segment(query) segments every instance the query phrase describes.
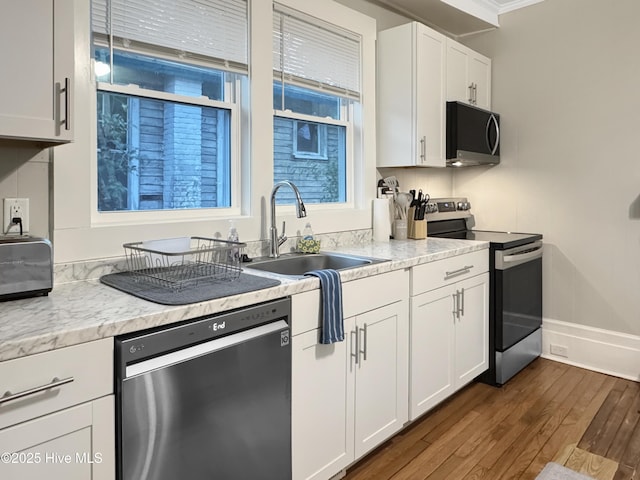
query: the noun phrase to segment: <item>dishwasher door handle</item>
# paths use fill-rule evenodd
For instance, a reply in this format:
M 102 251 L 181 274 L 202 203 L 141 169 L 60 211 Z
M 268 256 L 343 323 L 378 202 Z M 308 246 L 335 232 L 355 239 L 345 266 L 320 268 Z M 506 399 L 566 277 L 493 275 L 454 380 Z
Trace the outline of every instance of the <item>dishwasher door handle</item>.
M 125 379 L 174 364 L 182 362 L 204 355 L 226 348 L 281 330 L 289 328 L 286 320 L 279 320 L 274 322 L 262 325 L 254 328 L 199 344 L 146 360 L 141 362 L 126 366 L 125 375 Z

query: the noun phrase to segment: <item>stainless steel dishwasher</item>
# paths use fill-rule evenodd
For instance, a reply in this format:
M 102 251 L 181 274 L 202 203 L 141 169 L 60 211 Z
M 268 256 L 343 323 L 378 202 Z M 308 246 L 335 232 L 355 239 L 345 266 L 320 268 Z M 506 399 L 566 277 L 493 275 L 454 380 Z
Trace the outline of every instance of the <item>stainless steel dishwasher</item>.
M 291 356 L 289 321 L 291 301 L 286 298 L 219 315 L 203 317 L 177 325 L 116 338 L 116 376 L 118 479 L 123 480 L 202 480 L 291 479 Z

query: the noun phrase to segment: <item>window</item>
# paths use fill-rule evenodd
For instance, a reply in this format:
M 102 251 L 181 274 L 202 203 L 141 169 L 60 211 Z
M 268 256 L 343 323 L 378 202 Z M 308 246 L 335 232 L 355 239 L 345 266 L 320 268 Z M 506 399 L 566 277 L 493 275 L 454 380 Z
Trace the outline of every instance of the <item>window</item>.
M 352 181 L 354 156 L 354 113 L 360 109 L 360 36 L 277 4 L 274 14 L 274 120 L 274 181 L 289 179 L 298 186 L 306 203 L 334 203 L 343 204 L 349 202 L 349 186 Z M 293 196 L 284 194 L 276 199 L 280 203 L 292 203 Z
M 247 5 L 245 0 L 181 0 L 173 2 L 147 2 L 143 0 L 92 0 L 92 22 L 97 90 L 97 207 L 100 212 L 208 208 L 230 208 L 233 204 L 238 162 L 239 110 L 241 84 L 247 81 L 248 62 L 247 45 Z
M 293 127 L 295 131 L 293 142 L 294 158 L 327 159 L 327 126 L 319 123 L 304 121 L 294 121 Z

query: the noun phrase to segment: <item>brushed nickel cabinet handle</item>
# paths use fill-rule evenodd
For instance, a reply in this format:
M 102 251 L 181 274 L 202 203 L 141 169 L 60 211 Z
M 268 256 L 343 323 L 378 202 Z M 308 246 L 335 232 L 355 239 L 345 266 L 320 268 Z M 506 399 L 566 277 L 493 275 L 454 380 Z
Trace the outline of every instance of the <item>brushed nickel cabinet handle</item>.
M 65 118 L 64 122 L 65 126 L 65 130 L 70 131 L 70 120 L 71 104 L 70 81 L 70 77 L 65 77 L 65 85 L 64 89 L 65 95 Z
M 454 321 L 456 317 L 459 317 L 459 305 L 458 307 L 459 300 L 458 295 L 458 291 L 456 291 L 456 293 L 452 295 L 453 299 L 453 303 L 454 303 L 453 307 L 453 312 Z
M 359 346 L 359 329 L 356 325 L 356 327 L 355 331 L 351 331 L 351 351 L 350 355 L 351 357 L 355 357 L 355 364 L 358 365 L 359 361 L 359 355 L 360 351 Z M 354 333 L 355 335 L 355 350 L 353 344 L 353 343 Z
M 452 271 L 446 271 L 445 274 L 444 280 L 448 280 L 455 277 L 471 272 L 469 271 L 475 266 L 471 265 L 469 266 L 465 266 L 459 269 Z
M 420 161 L 421 163 L 425 163 L 426 157 L 426 136 L 422 136 L 420 140 Z
M 464 288 L 462 288 L 460 293 L 461 295 L 460 312 L 461 316 L 463 316 L 465 315 L 464 310 L 464 296 L 465 292 Z
M 367 359 L 368 342 L 367 341 L 367 324 L 365 323 L 363 327 L 359 330 L 364 333 L 363 334 L 363 341 L 362 341 L 364 348 L 359 350 L 359 352 L 363 354 L 363 360 L 366 361 Z
M 54 377 L 51 382 L 51 383 L 37 387 L 36 387 L 13 394 L 9 391 L 6 391 L 2 397 L 0 397 L 0 405 L 8 402 L 16 400 L 39 393 L 45 391 L 55 388 L 57 388 L 74 381 L 74 377 L 69 377 L 61 380 L 57 377 Z

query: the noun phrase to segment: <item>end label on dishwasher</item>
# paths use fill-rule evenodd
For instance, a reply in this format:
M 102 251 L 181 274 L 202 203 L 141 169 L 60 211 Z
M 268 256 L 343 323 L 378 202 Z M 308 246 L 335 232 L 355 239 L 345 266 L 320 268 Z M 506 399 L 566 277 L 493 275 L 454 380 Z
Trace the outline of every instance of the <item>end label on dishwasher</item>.
M 289 345 L 290 339 L 289 329 L 281 332 L 281 347 L 283 347 Z
M 211 324 L 209 328 L 214 332 L 220 331 L 225 329 L 226 327 L 226 321 L 225 321 L 218 323 L 218 322 Z

